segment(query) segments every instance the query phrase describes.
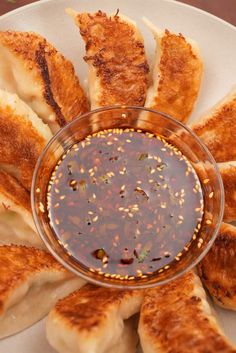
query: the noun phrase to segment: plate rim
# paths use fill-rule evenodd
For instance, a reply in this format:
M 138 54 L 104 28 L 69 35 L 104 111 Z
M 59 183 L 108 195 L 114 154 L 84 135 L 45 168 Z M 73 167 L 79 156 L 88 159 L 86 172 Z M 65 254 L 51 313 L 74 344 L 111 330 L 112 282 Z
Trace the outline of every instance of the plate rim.
M 197 7 L 174 0 L 159 0 L 163 4 L 172 4 L 180 9 L 188 9 L 192 12 L 199 15 L 209 19 L 213 21 L 220 26 L 222 26 L 221 29 L 226 29 L 231 31 L 232 37 L 236 31 L 236 26 L 210 13 L 204 10 L 197 8 Z M 16 9 L 10 11 L 0 16 L 0 31 L 1 29 L 1 23 L 6 19 L 14 19 L 14 15 L 20 15 L 26 13 L 27 15 L 27 11 L 35 8 L 36 10 L 40 6 L 48 3 L 55 4 L 56 7 L 59 0 L 38 0 L 34 2 L 20 7 Z M 28 337 L 28 330 L 34 327 L 34 330 L 37 324 L 34 325 L 22 332 L 27 332 L 27 340 L 30 340 L 30 337 Z M 220 326 L 223 331 L 224 325 L 222 324 L 222 320 L 220 320 Z M 228 317 L 228 311 L 220 308 L 220 310 L 224 310 Z M 134 4 L 135 0 L 129 0 L 130 4 L 133 1 Z M 23 334 L 20 331 L 16 336 Z M 6 340 L 14 338 L 13 335 Z M 219 317 L 218 309 L 216 317 Z M 230 340 L 233 344 L 233 342 L 230 336 Z M 97 6 L 97 2 L 93 3 Z M 38 333 L 38 325 L 36 329 Z M 43 325 L 45 328 L 45 321 Z M 66 0 L 64 0 L 65 4 L 66 4 Z M 227 322 L 229 320 L 227 316 Z M 227 333 L 226 337 L 229 337 Z M 233 311 L 229 313 L 234 313 Z M 40 319 L 40 324 L 42 321 Z M 34 334 L 35 336 L 35 332 L 33 330 Z M 61 3 L 63 0 L 60 0 Z
M 184 3 L 178 0 L 158 0 L 164 3 L 166 2 L 167 3 L 174 4 L 180 7 L 191 9 L 193 11 L 197 12 L 202 15 L 204 15 L 211 18 L 216 21 L 221 23 L 230 29 L 234 30 L 236 33 L 236 26 L 217 16 L 209 12 L 189 4 Z M 40 6 L 46 3 L 55 3 L 55 6 L 58 2 L 58 0 L 38 0 L 34 2 L 26 5 L 20 6 L 20 7 L 10 11 L 0 16 L 0 24 L 1 26 L 1 21 L 13 15 L 13 16 L 32 8 Z M 130 1 L 136 1 L 134 0 L 127 0 Z

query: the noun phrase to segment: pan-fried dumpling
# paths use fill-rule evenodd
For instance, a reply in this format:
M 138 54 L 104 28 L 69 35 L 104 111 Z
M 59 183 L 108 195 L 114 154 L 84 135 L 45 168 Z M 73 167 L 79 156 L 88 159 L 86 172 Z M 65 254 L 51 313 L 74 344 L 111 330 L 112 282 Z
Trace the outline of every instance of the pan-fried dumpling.
M 235 273 L 236 266 L 236 227 L 230 224 L 222 223 L 219 234 L 210 250 L 198 266 L 199 274 L 204 284 L 215 302 L 221 306 L 232 310 L 236 310 L 236 271 Z
M 124 320 L 128 319 L 139 311 L 143 297 L 143 290 L 121 290 L 98 287 L 88 284 L 78 291 L 59 301 L 50 313 L 48 317 L 46 329 L 49 342 L 52 346 L 61 353 L 98 353 L 113 352 L 112 348 L 119 343 L 124 329 Z
M 122 15 L 118 14 L 110 16 L 100 11 L 94 14 L 84 13 L 77 13 L 71 9 L 67 9 L 68 14 L 74 17 L 76 23 L 80 30 L 81 35 L 85 42 L 86 46 L 86 53 L 85 60 L 89 66 L 89 87 L 91 106 L 92 109 L 104 106 L 123 105 L 143 106 L 145 101 L 148 81 L 148 74 L 149 70 L 146 58 L 142 36 L 134 22 Z
M 224 162 L 229 161 L 236 160 L 236 123 L 235 125 L 236 117 L 236 88 L 234 90 L 215 106 L 214 106 L 210 112 L 201 118 L 198 122 L 194 123 L 190 126 L 193 131 L 197 134 L 210 151 L 217 162 Z
M 50 254 L 42 250 L 13 245 L 11 246 L 0 246 L 0 253 L 0 339 L 18 332 L 28 327 L 39 320 L 46 315 L 56 302 L 60 298 L 81 287 L 85 282 L 78 277 L 75 277 L 61 266 Z
M 52 136 L 51 132 L 48 126 L 44 124 L 41 120 L 23 101 L 19 99 L 17 95 L 0 90 L 0 167 L 16 177 L 24 187 L 30 190 L 34 169 L 39 156 L 46 144 Z
M 224 221 L 229 222 L 236 221 L 236 161 L 230 161 L 232 162 L 219 163 L 218 165 L 224 186 L 225 198 L 225 200 Z
M 187 121 L 193 109 L 199 93 L 203 70 L 203 64 L 199 53 L 199 49 L 197 45 L 193 40 L 186 38 L 181 34 L 178 35 L 167 30 L 163 31 L 158 29 L 148 20 L 144 18 L 144 21 L 151 30 L 156 41 L 156 56 L 153 69 L 153 82 L 147 93 L 147 98 L 145 103 L 145 107 L 157 110 L 161 112 L 165 113 L 182 122 Z
M 0 171 L 0 244 L 17 244 L 32 245 L 38 247 L 43 247 L 43 244 L 39 236 L 36 231 L 31 213 L 30 196 L 28 192 L 21 186 L 17 180 L 5 172 Z
M 173 281 L 168 284 L 146 291 L 141 310 L 139 325 L 138 329 L 142 348 L 144 353 L 204 353 L 202 352 L 213 353 L 219 352 L 226 353 L 236 353 L 236 350 L 223 334 L 220 329 L 207 301 L 205 292 L 197 275 L 192 272 L 190 272 Z
M 0 32 L 0 88 L 8 90 L 10 92 L 15 93 L 33 109 L 44 122 L 48 123 L 51 129 L 55 132 L 60 127 L 69 121 L 88 110 L 87 100 L 76 75 L 72 64 L 41 36 L 35 33 L 29 32 L 21 32 L 7 31 L 5 32 Z

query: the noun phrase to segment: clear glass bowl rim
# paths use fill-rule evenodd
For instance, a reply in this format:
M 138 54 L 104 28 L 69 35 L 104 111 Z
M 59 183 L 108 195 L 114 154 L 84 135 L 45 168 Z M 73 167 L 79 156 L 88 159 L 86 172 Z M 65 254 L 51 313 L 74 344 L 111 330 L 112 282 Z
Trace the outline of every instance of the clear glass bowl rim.
M 222 222 L 224 213 L 224 188 L 223 183 L 218 166 L 212 155 L 208 149 L 200 139 L 189 127 L 165 113 L 153 109 L 136 106 L 116 105 L 118 106 L 108 106 L 92 110 L 81 115 L 74 119 L 59 130 L 48 142 L 41 153 L 36 164 L 33 176 L 31 190 L 31 206 L 35 225 L 39 235 L 49 251 L 57 261 L 63 265 L 66 269 L 85 280 L 96 285 L 109 288 L 126 289 L 140 289 L 151 288 L 156 286 L 163 285 L 181 276 L 192 269 L 203 259 L 210 249 L 216 238 Z M 175 274 L 170 278 L 164 279 L 159 282 L 139 285 L 127 285 L 120 283 L 111 283 L 103 281 L 101 275 L 101 281 L 86 275 L 75 269 L 59 255 L 56 253 L 47 240 L 41 227 L 37 212 L 34 206 L 35 204 L 35 200 L 36 182 L 39 169 L 44 158 L 53 143 L 70 128 L 77 124 L 79 120 L 84 119 L 94 114 L 110 111 L 114 111 L 117 110 L 127 110 L 132 110 L 149 112 L 155 115 L 161 116 L 182 128 L 190 134 L 196 141 L 204 151 L 214 168 L 220 189 L 219 196 L 220 194 L 220 210 L 217 222 L 211 238 L 205 248 L 198 257 L 181 271 Z

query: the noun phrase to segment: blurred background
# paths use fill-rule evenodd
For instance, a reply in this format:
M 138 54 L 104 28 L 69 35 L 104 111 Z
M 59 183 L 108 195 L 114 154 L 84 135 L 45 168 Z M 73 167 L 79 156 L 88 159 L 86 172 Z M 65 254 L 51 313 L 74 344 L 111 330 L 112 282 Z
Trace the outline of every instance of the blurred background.
M 236 0 L 184 0 L 178 1 L 180 0 L 174 0 L 177 1 L 182 2 L 199 8 L 209 12 L 229 22 L 234 25 L 236 25 Z M 24 5 L 34 2 L 36 0 L 0 0 L 0 15 Z M 145 3 L 148 4 L 148 1 Z

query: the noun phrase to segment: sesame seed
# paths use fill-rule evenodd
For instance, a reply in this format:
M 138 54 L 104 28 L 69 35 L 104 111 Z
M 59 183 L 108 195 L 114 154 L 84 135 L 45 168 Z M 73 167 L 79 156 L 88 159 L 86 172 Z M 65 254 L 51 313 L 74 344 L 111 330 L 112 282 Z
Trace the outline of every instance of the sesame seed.
M 161 204 L 161 208 L 164 209 L 167 207 L 166 204 L 166 202 L 162 202 Z
M 210 179 L 204 179 L 203 182 L 203 184 L 205 184 L 209 183 Z
M 212 191 L 209 195 L 210 200 L 213 196 L 214 194 Z
M 213 222 L 209 219 L 207 219 L 206 222 L 206 224 L 211 225 L 212 223 Z
M 72 186 L 77 184 L 77 181 L 76 180 L 72 180 L 71 182 L 70 180 L 70 185 Z
M 44 206 L 41 201 L 39 204 L 39 209 L 43 214 L 45 211 Z

